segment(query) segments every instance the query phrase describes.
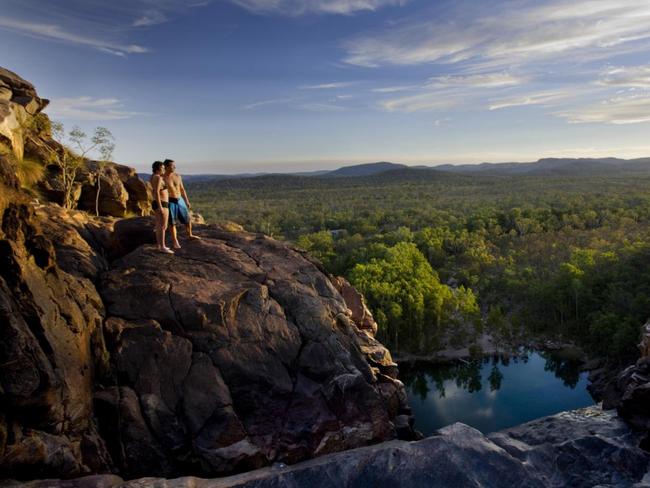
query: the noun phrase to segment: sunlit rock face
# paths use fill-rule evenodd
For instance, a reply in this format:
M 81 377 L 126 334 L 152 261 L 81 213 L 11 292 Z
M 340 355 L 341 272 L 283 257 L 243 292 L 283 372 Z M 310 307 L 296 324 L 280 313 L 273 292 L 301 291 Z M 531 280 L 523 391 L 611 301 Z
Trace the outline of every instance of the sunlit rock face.
M 39 98 L 33 85 L 7 69 L 0 67 L 0 141 L 2 137 L 10 149 L 17 158 L 22 159 L 24 154 L 25 137 L 24 136 L 25 128 L 29 123 L 32 116 L 37 115 L 50 101 Z
M 20 186 L 15 175 L 17 167 L 26 159 L 43 167 L 42 177 L 37 185 L 40 193 L 49 200 L 60 204 L 65 200 L 60 175 L 60 170 L 56 163 L 63 150 L 62 146 L 52 138 L 49 118 L 42 112 L 50 102 L 39 97 L 33 85 L 11 71 L 0 67 L 0 176 L 5 184 L 16 189 Z M 100 215 L 123 217 L 130 213 L 138 215 L 148 215 L 150 211 L 151 193 L 146 183 L 138 178 L 134 169 L 115 163 L 107 163 L 101 173 L 101 188 L 97 204 L 97 162 L 88 160 L 79 170 L 76 177 L 72 195 L 77 208 L 94 212 L 98 210 Z

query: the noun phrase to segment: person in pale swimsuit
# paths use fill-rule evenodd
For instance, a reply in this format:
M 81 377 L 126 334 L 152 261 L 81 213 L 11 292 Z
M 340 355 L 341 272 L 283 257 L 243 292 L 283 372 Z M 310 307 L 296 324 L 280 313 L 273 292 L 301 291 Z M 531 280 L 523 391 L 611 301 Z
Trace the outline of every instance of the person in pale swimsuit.
M 163 173 L 164 167 L 162 162 L 157 161 L 152 164 L 152 174 L 150 181 L 153 191 L 153 195 L 152 208 L 154 212 L 155 231 L 157 244 L 157 249 L 161 252 L 173 254 L 173 251 L 165 245 L 165 232 L 168 226 L 169 210 L 169 191 Z
M 192 240 L 200 240 L 200 237 L 193 235 L 190 211 L 191 206 L 180 175 L 175 172 L 175 161 L 168 159 L 163 162 L 165 169 L 164 178 L 169 190 L 169 209 L 170 231 L 172 238 L 172 245 L 175 250 L 181 248 L 178 238 L 176 224 L 180 223 L 185 225 L 188 237 Z

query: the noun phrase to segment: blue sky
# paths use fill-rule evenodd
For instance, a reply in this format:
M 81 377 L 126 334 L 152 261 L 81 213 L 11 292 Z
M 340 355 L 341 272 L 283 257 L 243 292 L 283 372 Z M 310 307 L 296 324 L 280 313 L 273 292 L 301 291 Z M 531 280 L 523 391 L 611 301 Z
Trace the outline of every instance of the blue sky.
M 107 126 L 117 138 L 116 160 L 145 170 L 154 159 L 175 158 L 186 173 L 222 173 L 316 169 L 383 160 L 412 164 L 475 163 L 486 161 L 526 161 L 548 156 L 650 156 L 650 4 L 647 0 L 453 1 L 419 0 L 119 0 L 2 0 L 0 19 L 0 63 L 34 83 L 42 96 L 53 100 L 46 113 L 69 127 Z

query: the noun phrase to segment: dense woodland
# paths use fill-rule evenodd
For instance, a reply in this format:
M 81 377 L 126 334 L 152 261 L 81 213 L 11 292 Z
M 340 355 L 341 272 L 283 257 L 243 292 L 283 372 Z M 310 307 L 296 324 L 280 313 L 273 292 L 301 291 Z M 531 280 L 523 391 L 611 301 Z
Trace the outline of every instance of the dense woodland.
M 379 338 L 397 352 L 429 353 L 447 345 L 464 344 L 486 331 L 506 345 L 532 336 L 574 341 L 598 355 L 618 359 L 635 356 L 639 327 L 650 315 L 650 173 L 619 176 L 593 174 L 518 176 L 461 175 L 428 170 L 394 170 L 373 176 L 341 178 L 274 176 L 219 181 L 199 180 L 188 185 L 194 205 L 209 222 L 236 221 L 251 230 L 290 240 L 319 259 L 330 273 L 345 276 L 365 294 L 380 326 Z

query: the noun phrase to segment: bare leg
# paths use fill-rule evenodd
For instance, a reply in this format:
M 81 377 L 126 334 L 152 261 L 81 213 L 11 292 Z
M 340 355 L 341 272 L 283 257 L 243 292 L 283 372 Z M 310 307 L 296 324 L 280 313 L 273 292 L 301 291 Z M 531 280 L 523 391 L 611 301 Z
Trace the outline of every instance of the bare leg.
M 175 249 L 180 249 L 181 247 L 178 241 L 177 230 L 175 225 L 171 225 L 170 227 L 170 231 L 172 239 L 172 247 Z
M 166 231 L 168 226 L 168 222 L 169 212 L 167 208 L 163 208 L 161 212 L 161 229 L 160 233 L 161 235 L 160 240 L 160 244 L 163 249 L 168 249 L 165 243 Z
M 196 240 L 200 240 L 201 238 L 197 236 L 192 233 L 192 225 L 190 220 L 186 226 L 187 236 L 188 234 L 189 239 Z
M 164 232 L 162 224 L 162 216 L 160 210 L 156 210 L 154 213 L 154 223 L 155 227 L 154 232 L 155 232 L 157 248 L 160 249 L 162 248 L 162 242 L 163 237 L 160 235 Z

